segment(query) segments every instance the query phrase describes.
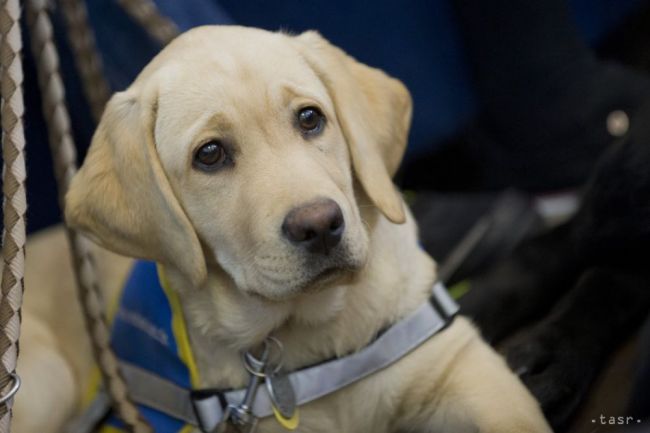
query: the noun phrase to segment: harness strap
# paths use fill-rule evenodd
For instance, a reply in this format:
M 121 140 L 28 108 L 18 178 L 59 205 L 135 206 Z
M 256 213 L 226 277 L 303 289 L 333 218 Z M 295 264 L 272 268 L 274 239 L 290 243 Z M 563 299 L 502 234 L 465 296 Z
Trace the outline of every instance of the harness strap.
M 299 406 L 334 392 L 381 370 L 389 366 L 405 356 L 443 329 L 458 310 L 456 305 L 442 285 L 438 283 L 431 298 L 437 300 L 441 308 L 433 304 L 425 303 L 412 313 L 389 328 L 368 346 L 353 354 L 305 369 L 299 370 L 289 375 Z M 264 392 L 259 392 L 252 410 L 259 417 L 272 415 L 272 408 L 266 388 L 262 388 Z M 241 401 L 245 391 L 239 390 L 236 401 Z
M 123 368 L 123 374 L 128 384 L 132 397 L 137 403 L 160 411 L 173 417 L 194 425 L 198 425 L 194 410 L 193 400 L 191 391 L 183 387 L 181 387 L 168 380 L 160 378 L 159 376 L 139 367 L 125 362 L 121 362 L 121 368 Z
M 297 405 L 302 405 L 328 395 L 377 372 L 391 365 L 411 352 L 451 323 L 459 308 L 441 283 L 435 283 L 430 300 L 406 317 L 393 325 L 366 347 L 350 355 L 290 373 L 288 376 L 295 393 Z M 128 384 L 131 396 L 135 402 L 160 411 L 209 432 L 214 430 L 222 420 L 227 405 L 241 403 L 245 394 L 245 389 L 223 392 L 216 390 L 191 391 L 136 366 L 122 362 L 121 369 Z M 273 408 L 266 387 L 259 387 L 252 409 L 255 416 L 262 419 L 273 414 Z
M 429 299 L 436 311 L 442 315 L 446 322 L 458 313 L 459 307 L 452 297 L 449 294 L 445 286 L 441 282 L 437 282 L 432 289 L 432 295 Z

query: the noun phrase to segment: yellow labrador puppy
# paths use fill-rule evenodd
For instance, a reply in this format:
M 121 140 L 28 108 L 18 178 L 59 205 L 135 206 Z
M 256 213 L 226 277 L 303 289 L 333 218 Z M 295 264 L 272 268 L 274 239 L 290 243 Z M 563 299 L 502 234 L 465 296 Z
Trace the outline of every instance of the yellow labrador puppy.
M 203 388 L 240 388 L 249 382 L 239 354 L 272 335 L 284 344 L 284 368 L 292 370 L 357 351 L 370 343 L 379 332 L 425 303 L 436 278 L 435 262 L 418 246 L 416 225 L 391 180 L 404 152 L 411 115 L 411 97 L 402 83 L 351 58 L 313 31 L 294 36 L 245 27 L 199 27 L 177 38 L 152 61 L 128 89 L 113 96 L 106 109 L 86 159 L 67 196 L 66 220 L 112 252 L 158 261 L 180 300 Z M 449 327 L 388 368 L 302 407 L 298 432 L 448 432 L 541 433 L 550 431 L 534 399 L 466 319 L 458 316 Z M 56 431 L 46 413 L 54 407 L 67 417 L 75 407 L 89 363 L 89 349 L 78 328 L 72 338 L 47 334 L 47 356 L 58 361 L 57 393 L 40 390 L 41 419 L 24 420 L 31 413 L 27 395 L 18 400 L 16 433 Z M 106 258 L 114 272 L 106 277 L 114 288 L 127 270 L 125 263 Z M 280 432 L 284 429 L 271 417 L 260 420 L 258 432 Z M 23 358 L 26 363 L 38 364 L 37 348 Z M 58 317 L 65 331 L 79 319 Z M 29 383 L 33 366 L 22 365 L 22 372 Z

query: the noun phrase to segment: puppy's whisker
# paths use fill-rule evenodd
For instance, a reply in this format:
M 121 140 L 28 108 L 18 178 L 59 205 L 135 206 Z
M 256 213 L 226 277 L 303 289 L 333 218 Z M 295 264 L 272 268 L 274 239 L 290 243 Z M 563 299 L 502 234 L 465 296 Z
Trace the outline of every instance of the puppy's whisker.
M 257 242 L 243 252 L 243 259 L 247 261 L 254 261 L 258 255 L 259 251 L 263 246 L 263 242 Z

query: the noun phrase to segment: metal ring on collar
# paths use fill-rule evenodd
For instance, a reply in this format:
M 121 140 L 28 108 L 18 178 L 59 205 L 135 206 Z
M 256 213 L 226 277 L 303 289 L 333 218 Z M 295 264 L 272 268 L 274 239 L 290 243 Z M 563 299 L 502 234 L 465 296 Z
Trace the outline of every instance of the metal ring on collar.
M 267 377 L 268 373 L 264 371 L 265 364 L 268 364 L 268 360 L 256 358 L 250 351 L 246 351 L 242 357 L 245 369 L 252 375 L 263 378 Z M 262 358 L 266 358 L 266 354 L 270 352 L 272 342 L 278 349 L 278 361 L 271 373 L 271 375 L 277 374 L 283 366 L 283 356 L 284 346 L 277 338 L 269 336 L 263 342 L 264 346 Z
M 15 372 L 10 374 L 10 377 L 13 381 L 13 385 L 9 390 L 4 396 L 0 397 L 0 404 L 4 404 L 13 398 L 19 389 L 21 385 L 21 380 L 19 376 Z

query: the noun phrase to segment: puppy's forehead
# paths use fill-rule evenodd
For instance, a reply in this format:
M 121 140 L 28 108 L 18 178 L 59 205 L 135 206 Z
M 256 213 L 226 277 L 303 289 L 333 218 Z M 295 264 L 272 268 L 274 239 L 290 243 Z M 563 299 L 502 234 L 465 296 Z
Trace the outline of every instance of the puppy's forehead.
M 212 79 L 222 78 L 242 82 L 268 82 L 277 79 L 293 80 L 298 84 L 307 84 L 317 77 L 291 41 L 292 37 L 282 33 L 274 33 L 263 30 L 234 26 L 207 26 L 194 29 L 180 36 L 161 53 L 156 60 L 158 69 L 164 69 L 174 65 L 175 74 L 180 80 L 166 80 L 168 87 L 175 84 L 185 86 L 196 84 L 204 84 Z
M 318 100 L 328 105 L 328 96 L 324 85 L 299 52 L 289 35 L 261 30 L 234 26 L 210 26 L 193 29 L 179 37 L 162 52 L 151 65 L 158 83 L 161 107 L 171 102 L 178 110 L 178 103 L 191 102 L 190 107 L 183 104 L 185 109 L 203 109 L 208 106 L 222 111 L 234 105 L 244 110 L 250 104 L 260 106 L 260 101 L 288 100 L 292 97 L 303 96 Z

